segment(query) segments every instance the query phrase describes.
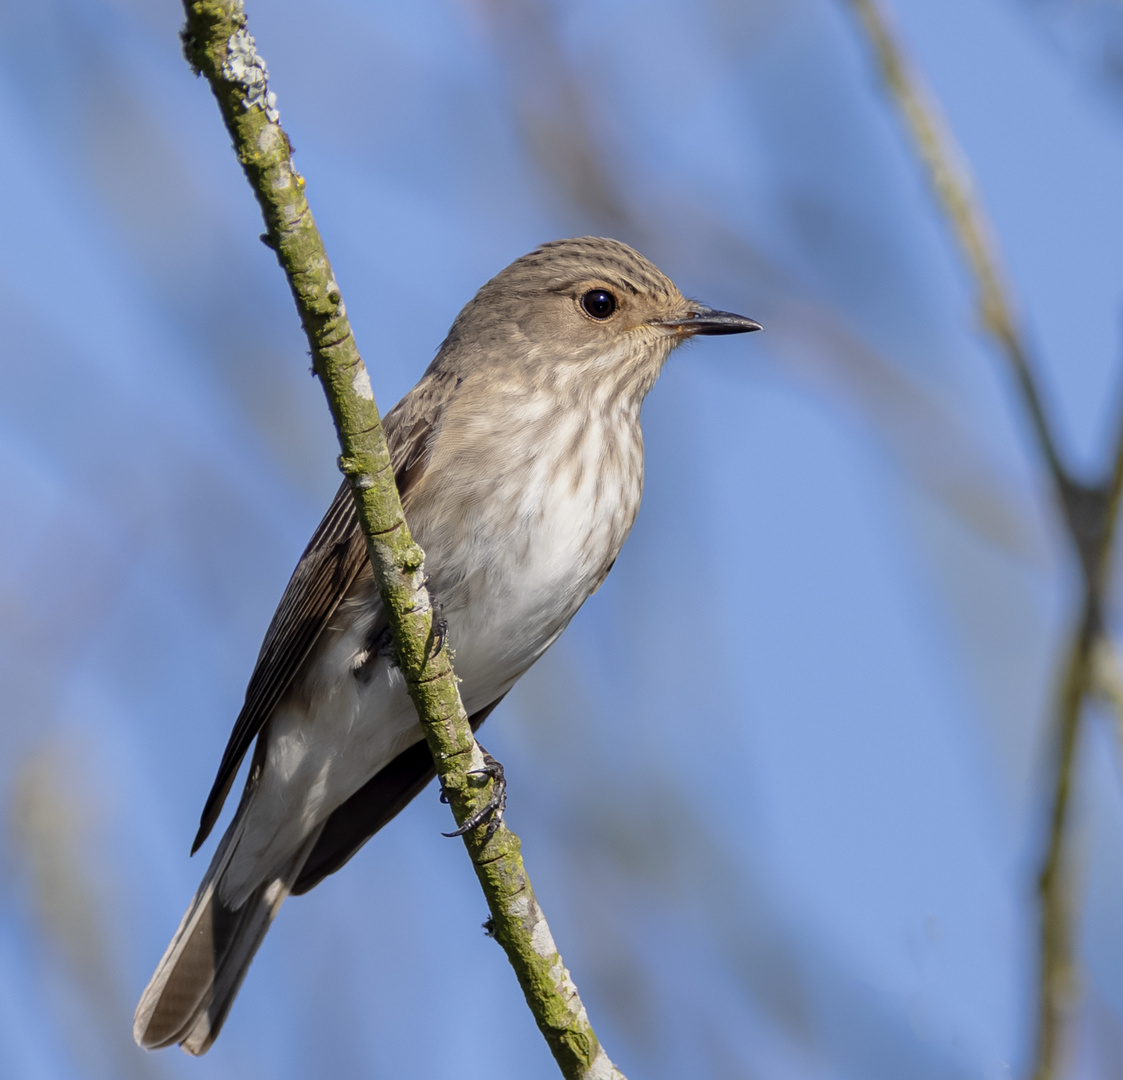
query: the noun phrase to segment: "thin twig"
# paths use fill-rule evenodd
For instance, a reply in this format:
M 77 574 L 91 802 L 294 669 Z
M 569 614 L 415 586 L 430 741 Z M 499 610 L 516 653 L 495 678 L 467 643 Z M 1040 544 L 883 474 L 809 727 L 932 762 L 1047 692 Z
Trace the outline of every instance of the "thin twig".
M 1083 570 L 1082 612 L 1072 639 L 1058 695 L 1055 733 L 1056 761 L 1047 847 L 1039 879 L 1041 914 L 1039 1006 L 1034 1080 L 1051 1080 L 1057 1073 L 1062 1030 L 1075 985 L 1064 873 L 1066 836 L 1083 701 L 1096 687 L 1096 651 L 1104 641 L 1103 606 L 1109 583 L 1112 542 L 1123 488 L 1123 429 L 1119 436 L 1111 474 L 1106 482 L 1093 488 L 1076 481 L 1062 462 L 1004 281 L 990 227 L 970 179 L 964 156 L 941 118 L 932 98 L 922 89 L 875 0 L 847 0 L 856 11 L 874 49 L 886 86 L 903 114 L 909 132 L 975 282 L 982 325 L 997 342 L 1012 369 L 1039 448 L 1050 473 L 1058 503 Z
M 1056 739 L 1056 768 L 1048 843 L 1038 885 L 1041 907 L 1038 1017 L 1034 1080 L 1052 1080 L 1058 1073 L 1063 1026 L 1077 992 L 1077 979 L 1072 953 L 1069 893 L 1064 876 L 1067 829 L 1076 752 L 1083 703 L 1090 694 L 1101 693 L 1112 685 L 1105 677 L 1105 650 L 1114 660 L 1114 650 L 1104 631 L 1103 602 L 1110 586 L 1110 561 L 1123 487 L 1123 429 L 1119 435 L 1110 481 L 1100 491 L 1101 499 L 1096 514 L 1099 520 L 1099 532 L 1080 548 L 1086 570 L 1080 623 L 1069 649 L 1069 657 L 1059 693 Z
M 1098 634 L 1094 606 L 1085 603 L 1078 633 L 1069 648 L 1069 656 L 1059 693 L 1057 726 L 1055 740 L 1056 768 L 1046 851 L 1038 881 L 1039 899 L 1041 908 L 1037 1034 L 1034 1069 L 1034 1080 L 1050 1080 L 1057 1072 L 1063 1026 L 1076 994 L 1076 974 L 1072 957 L 1069 894 L 1065 877 L 1066 840 L 1075 759 L 1084 697 L 1089 684 L 1092 651 Z
M 392 627 L 400 665 L 458 824 L 487 802 L 491 785 L 480 786 L 471 773 L 484 765 L 458 692 L 448 649 L 432 649 L 432 607 L 424 583 L 423 552 L 409 535 L 367 371 L 354 340 L 339 289 L 304 195 L 304 183 L 291 162 L 291 143 L 279 124 L 275 97 L 270 93 L 265 65 L 247 31 L 242 0 L 184 0 L 187 19 L 182 35 L 187 59 L 209 82 L 246 175 L 260 205 L 268 232 L 262 239 L 273 248 L 286 275 L 311 349 L 314 369 L 323 384 L 342 447 L 341 469 L 349 478 L 381 597 Z M 566 1080 L 624 1080 L 597 1041 L 575 987 L 556 948 L 523 866 L 519 838 L 502 824 L 492 832 L 485 826 L 471 830 L 463 837 L 490 908 L 492 932 L 507 953 L 534 1016 Z
M 915 147 L 927 168 L 931 182 L 975 280 L 981 322 L 1000 344 L 1015 374 L 1040 447 L 1061 497 L 1070 481 L 1060 459 L 1037 385 L 1028 361 L 1028 351 L 1018 331 L 1014 306 L 1009 298 L 996 251 L 995 241 L 962 154 L 930 95 L 922 89 L 875 0 L 848 0 L 859 16 L 876 53 L 884 81 L 903 114 Z
M 1095 687 L 1098 694 L 1113 709 L 1117 739 L 1123 747 L 1123 667 L 1114 645 L 1106 636 L 1102 636 L 1095 647 L 1093 658 Z

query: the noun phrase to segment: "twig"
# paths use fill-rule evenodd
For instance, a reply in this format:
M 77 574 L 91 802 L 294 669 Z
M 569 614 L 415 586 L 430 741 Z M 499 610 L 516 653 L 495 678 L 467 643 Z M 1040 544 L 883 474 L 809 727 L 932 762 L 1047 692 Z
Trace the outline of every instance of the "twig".
M 1066 833 L 1083 701 L 1096 687 L 1096 652 L 1103 640 L 1103 599 L 1107 594 L 1112 543 L 1123 487 L 1123 429 L 1119 435 L 1111 476 L 1102 484 L 1089 487 L 1076 480 L 1062 462 L 1004 282 L 991 232 L 980 202 L 974 192 L 964 158 L 929 95 L 923 91 L 875 0 L 847 0 L 857 13 L 876 54 L 886 86 L 902 112 L 916 150 L 926 166 L 931 183 L 975 281 L 982 324 L 998 344 L 1011 367 L 1083 571 L 1082 613 L 1068 650 L 1068 662 L 1059 688 L 1055 734 L 1056 764 L 1047 848 L 1039 878 L 1041 922 L 1039 1005 L 1034 1080 L 1051 1080 L 1057 1073 L 1062 1026 L 1073 994 L 1074 977 L 1064 870 Z
M 1064 1021 L 1076 996 L 1077 982 L 1072 955 L 1069 910 L 1069 894 L 1064 877 L 1067 831 L 1075 755 L 1079 732 L 1082 705 L 1089 681 L 1091 655 L 1097 633 L 1093 608 L 1085 603 L 1078 633 L 1069 648 L 1069 656 L 1059 694 L 1056 743 L 1056 769 L 1046 851 L 1038 880 L 1038 889 L 1041 908 L 1037 1040 L 1034 1069 L 1034 1080 L 1047 1080 L 1056 1075 Z
M 1123 747 L 1123 666 L 1112 642 L 1105 637 L 1101 637 L 1096 646 L 1093 657 L 1095 686 L 1099 695 L 1114 710 L 1116 731 L 1119 742 Z
M 248 33 L 242 0 L 184 0 L 187 19 L 182 35 L 187 59 L 209 82 L 266 222 L 265 244 L 273 248 L 286 275 L 311 349 L 314 369 L 324 388 L 342 447 L 341 468 L 349 479 L 379 590 L 393 630 L 399 661 L 443 786 L 459 824 L 487 801 L 491 785 L 480 786 L 470 773 L 484 765 L 460 698 L 447 649 L 433 650 L 431 603 L 424 584 L 423 552 L 409 535 L 367 370 L 354 341 L 341 295 L 304 194 L 304 182 L 291 163 L 291 143 L 279 124 L 275 97 L 269 90 L 266 67 Z M 597 1041 L 575 987 L 556 948 L 523 866 L 519 838 L 502 824 L 491 834 L 485 826 L 471 830 L 463 837 L 490 908 L 492 932 L 507 953 L 534 1016 L 566 1080 L 624 1080 Z
M 1008 297 L 993 238 L 962 155 L 930 95 L 921 88 L 889 26 L 873 0 L 847 0 L 856 11 L 875 50 L 884 81 L 903 114 L 916 149 L 928 169 L 929 178 L 974 277 L 978 291 L 979 312 L 983 326 L 997 339 L 1013 368 L 1039 443 L 1057 487 L 1063 489 L 1069 482 L 1058 453 L 1028 359 L 1028 352 L 1017 330 L 1013 306 Z
M 1105 651 L 1115 654 L 1103 626 L 1103 600 L 1110 586 L 1110 560 L 1123 485 L 1123 431 L 1119 436 L 1111 480 L 1100 491 L 1101 501 L 1095 516 L 1099 519 L 1099 532 L 1084 545 L 1074 536 L 1084 564 L 1085 574 L 1081 619 L 1072 643 L 1059 695 L 1056 740 L 1056 771 L 1047 848 L 1039 880 L 1041 911 L 1038 1020 L 1034 1080 L 1050 1080 L 1057 1075 L 1062 1029 L 1076 992 L 1076 974 L 1072 957 L 1069 897 L 1064 878 L 1066 828 L 1071 800 L 1072 777 L 1083 702 L 1088 695 L 1101 692 L 1112 685 L 1105 679 Z

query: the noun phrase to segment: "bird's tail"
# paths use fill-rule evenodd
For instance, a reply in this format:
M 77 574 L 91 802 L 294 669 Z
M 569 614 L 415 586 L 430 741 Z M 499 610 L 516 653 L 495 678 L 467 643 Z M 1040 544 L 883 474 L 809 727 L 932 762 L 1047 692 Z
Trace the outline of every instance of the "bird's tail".
M 318 838 L 320 829 L 314 830 L 297 852 L 249 894 L 246 900 L 236 908 L 229 907 L 220 897 L 220 884 L 238 845 L 241 813 L 222 840 L 198 890 L 136 1008 L 133 1032 L 137 1045 L 151 1050 L 179 1043 L 192 1055 L 205 1054 L 217 1037 L 256 952 Z

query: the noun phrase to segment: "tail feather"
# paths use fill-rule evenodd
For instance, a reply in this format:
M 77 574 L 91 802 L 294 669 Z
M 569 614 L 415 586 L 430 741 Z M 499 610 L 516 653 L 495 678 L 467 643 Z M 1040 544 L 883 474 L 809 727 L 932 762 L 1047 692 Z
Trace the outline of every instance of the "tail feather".
M 240 821 L 235 821 L 224 837 L 193 900 L 136 1008 L 133 1033 L 137 1044 L 149 1050 L 180 1043 L 188 1053 L 203 1055 L 218 1035 L 255 954 L 317 840 L 320 829 L 314 830 L 296 853 L 262 883 L 235 909 L 221 901 L 219 885 L 237 847 Z

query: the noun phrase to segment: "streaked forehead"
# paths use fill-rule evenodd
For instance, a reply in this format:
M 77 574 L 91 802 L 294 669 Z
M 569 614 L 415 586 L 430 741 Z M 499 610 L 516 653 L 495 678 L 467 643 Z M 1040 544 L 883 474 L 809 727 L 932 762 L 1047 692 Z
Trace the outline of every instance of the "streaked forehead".
M 592 237 L 582 237 L 549 242 L 513 263 L 498 276 L 546 290 L 563 289 L 576 282 L 596 280 L 615 285 L 633 293 L 644 293 L 670 297 L 675 296 L 678 291 L 672 282 L 648 260 L 627 245 L 611 239 Z

